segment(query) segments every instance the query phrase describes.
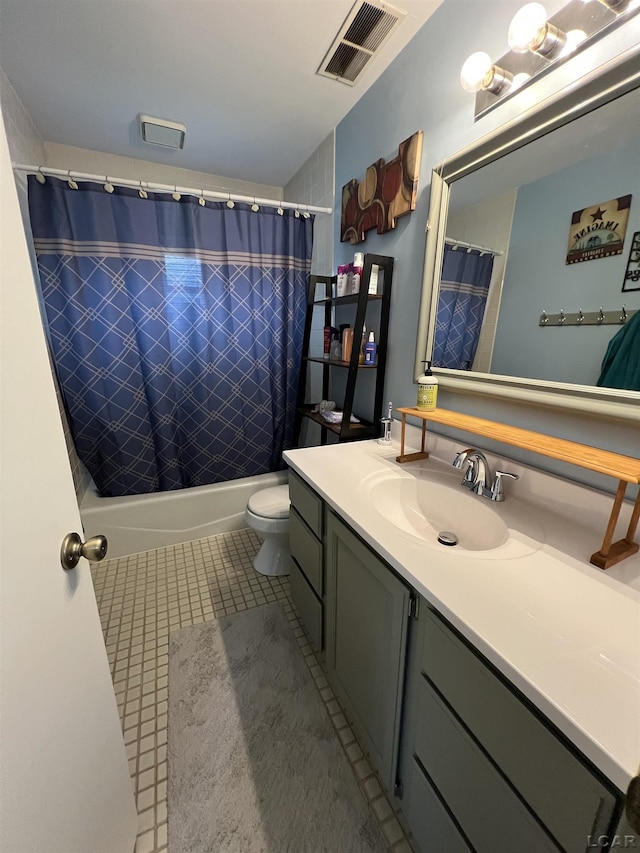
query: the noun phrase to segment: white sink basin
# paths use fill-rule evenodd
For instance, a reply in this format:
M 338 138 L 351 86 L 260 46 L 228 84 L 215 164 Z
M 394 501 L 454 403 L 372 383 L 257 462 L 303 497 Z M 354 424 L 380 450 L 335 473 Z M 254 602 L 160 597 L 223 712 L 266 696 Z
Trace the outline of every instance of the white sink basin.
M 439 470 L 434 465 L 433 469 L 421 468 L 414 473 L 406 470 L 378 472 L 366 478 L 362 483 L 366 499 L 379 516 L 404 535 L 411 537 L 430 547 L 453 554 L 487 558 L 523 556 L 540 548 L 544 542 L 544 530 L 527 506 L 511 495 L 499 503 L 480 497 L 461 485 L 461 475 L 456 471 Z M 457 540 L 456 546 L 441 544 L 437 538 L 444 532 L 453 534 Z

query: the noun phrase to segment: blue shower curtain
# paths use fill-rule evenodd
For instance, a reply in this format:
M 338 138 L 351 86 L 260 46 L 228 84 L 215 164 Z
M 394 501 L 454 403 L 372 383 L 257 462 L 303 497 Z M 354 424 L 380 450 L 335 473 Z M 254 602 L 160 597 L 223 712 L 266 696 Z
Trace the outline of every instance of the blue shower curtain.
M 313 219 L 269 208 L 255 213 L 249 205 L 205 202 L 185 194 L 178 202 L 170 195 L 117 188 L 111 195 L 99 184 L 82 182 L 73 190 L 66 181 L 48 178 L 44 185 L 29 177 L 29 205 L 50 344 L 78 454 L 104 496 L 150 493 L 223 481 L 282 469 L 281 452 L 291 444 L 312 246 Z
M 433 366 L 452 369 L 471 370 L 475 356 L 482 325 L 491 278 L 494 258 L 493 254 L 446 245 L 445 248 L 436 319 Z

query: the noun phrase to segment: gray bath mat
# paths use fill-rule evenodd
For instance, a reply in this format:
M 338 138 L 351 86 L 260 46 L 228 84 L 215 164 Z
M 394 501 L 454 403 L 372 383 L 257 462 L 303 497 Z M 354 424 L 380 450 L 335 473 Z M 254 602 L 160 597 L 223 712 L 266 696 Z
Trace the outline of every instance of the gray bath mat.
M 168 792 L 169 853 L 362 853 L 387 850 L 385 843 L 360 791 L 281 606 L 271 604 L 178 631 L 171 636 L 169 657 Z

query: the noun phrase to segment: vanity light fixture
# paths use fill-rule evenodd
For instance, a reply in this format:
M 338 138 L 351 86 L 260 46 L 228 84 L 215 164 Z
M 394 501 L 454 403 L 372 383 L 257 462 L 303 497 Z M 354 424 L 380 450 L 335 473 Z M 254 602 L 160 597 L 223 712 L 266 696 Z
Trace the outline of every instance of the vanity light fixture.
M 475 93 L 475 120 L 500 102 L 572 54 L 593 39 L 635 17 L 640 10 L 640 0 L 568 0 L 567 4 L 549 17 L 541 2 L 527 2 L 512 18 L 508 31 L 509 51 L 494 63 L 486 52 L 479 51 L 468 57 L 461 70 L 460 81 L 466 92 Z

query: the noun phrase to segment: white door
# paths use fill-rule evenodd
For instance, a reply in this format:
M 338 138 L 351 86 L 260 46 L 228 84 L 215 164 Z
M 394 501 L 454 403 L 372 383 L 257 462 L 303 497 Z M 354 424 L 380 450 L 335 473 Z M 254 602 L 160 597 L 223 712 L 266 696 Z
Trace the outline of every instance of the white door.
M 0 694 L 0 852 L 5 853 L 131 853 L 135 843 L 136 813 L 126 757 L 89 568 L 84 557 L 73 571 L 63 571 L 58 554 L 66 532 L 82 531 L 48 359 L 4 129 L 0 115 Z

